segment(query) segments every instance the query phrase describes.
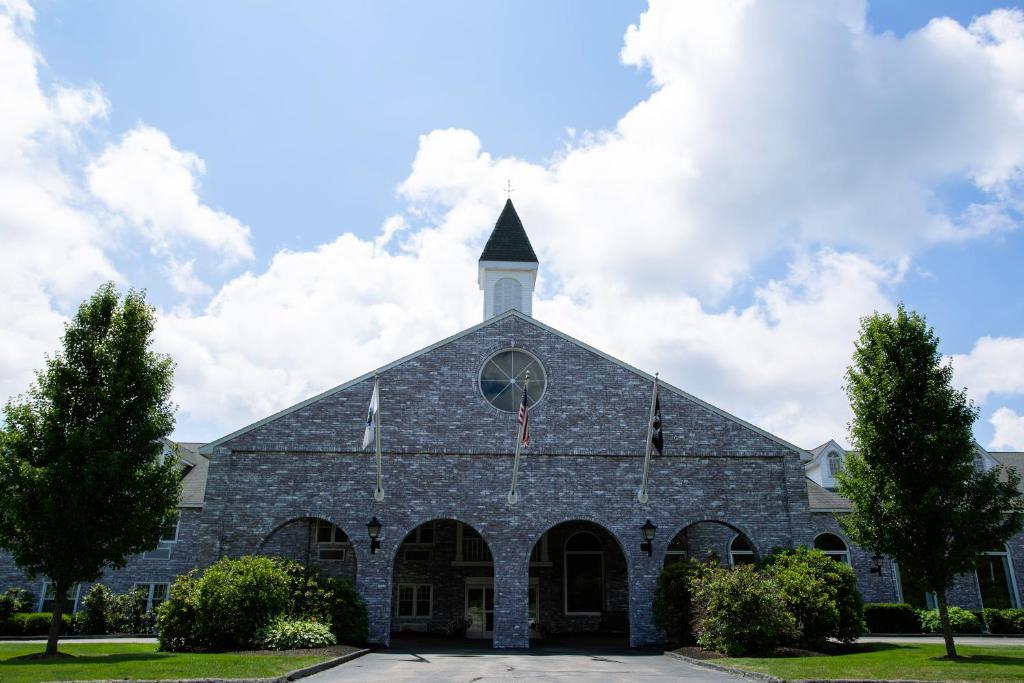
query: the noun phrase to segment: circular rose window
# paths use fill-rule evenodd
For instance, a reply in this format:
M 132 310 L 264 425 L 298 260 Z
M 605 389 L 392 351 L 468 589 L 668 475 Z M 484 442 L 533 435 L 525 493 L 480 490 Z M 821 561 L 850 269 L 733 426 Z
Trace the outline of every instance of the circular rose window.
M 542 398 L 546 385 L 546 375 L 543 367 L 537 358 L 527 352 L 517 349 L 511 349 L 497 352 L 485 362 L 481 371 L 479 383 L 482 395 L 495 407 L 506 412 L 518 412 L 525 386 L 529 406 L 535 405 Z

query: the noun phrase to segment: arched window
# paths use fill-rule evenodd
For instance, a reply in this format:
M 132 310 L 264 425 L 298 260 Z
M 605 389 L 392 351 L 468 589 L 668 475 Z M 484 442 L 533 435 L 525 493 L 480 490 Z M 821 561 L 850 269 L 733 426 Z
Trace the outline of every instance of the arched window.
M 835 534 L 831 533 L 821 533 L 814 540 L 814 547 L 822 551 L 833 559 L 845 564 L 850 564 L 848 548 L 843 540 Z
M 566 614 L 602 614 L 604 605 L 604 575 L 603 548 L 601 542 L 594 534 L 587 532 L 578 532 L 567 539 L 564 548 L 564 589 Z
M 666 554 L 665 563 L 667 565 L 676 562 L 681 562 L 686 560 L 688 555 L 688 548 L 686 531 L 684 530 L 675 536 L 669 544 Z
M 840 454 L 834 451 L 827 456 L 828 467 L 830 478 L 831 476 L 834 480 L 842 469 L 842 462 Z
M 520 282 L 513 278 L 504 277 L 498 280 L 495 284 L 494 295 L 494 315 L 498 315 L 513 308 L 522 309 L 522 286 Z
M 731 565 L 749 564 L 753 564 L 755 560 L 753 548 L 748 540 L 741 534 L 737 534 L 730 543 L 729 548 L 729 559 Z
M 1007 549 L 1003 548 L 985 552 L 979 556 L 976 568 L 976 574 L 983 608 L 1007 609 L 1019 607 L 1019 597 L 1016 589 L 1012 566 Z

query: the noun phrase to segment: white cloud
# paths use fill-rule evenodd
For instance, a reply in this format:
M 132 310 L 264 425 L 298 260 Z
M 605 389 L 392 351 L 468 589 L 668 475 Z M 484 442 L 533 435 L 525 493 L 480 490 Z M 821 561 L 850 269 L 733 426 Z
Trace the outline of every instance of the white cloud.
M 994 428 L 994 435 L 989 445 L 990 450 L 1000 450 L 1024 451 L 1024 415 L 1019 415 L 1007 407 L 1001 407 L 993 413 L 989 420 Z
M 205 173 L 205 164 L 196 154 L 174 148 L 168 136 L 160 130 L 141 124 L 124 135 L 120 144 L 107 148 L 89 168 L 89 186 L 92 192 L 108 206 L 139 226 L 161 252 L 170 253 L 181 240 L 195 241 L 218 252 L 230 263 L 253 258 L 253 252 L 249 240 L 251 230 L 232 216 L 204 205 L 197 195 L 198 177 Z
M 609 131 L 579 131 L 553 143 L 553 157 L 544 164 L 491 156 L 471 130 L 436 130 L 423 135 L 410 173 L 398 190 L 406 208 L 383 221 L 378 234 L 363 240 L 349 233 L 309 251 L 280 251 L 264 271 L 232 278 L 196 313 L 180 306 L 161 313 L 157 344 L 178 361 L 175 397 L 185 417 L 183 436 L 209 439 L 479 321 L 483 305 L 476 287 L 476 259 L 503 199 L 499 188 L 512 177 L 517 205 L 542 262 L 537 317 L 804 446 L 843 436 L 848 409 L 840 387 L 860 315 L 892 308 L 891 294 L 913 254 L 936 241 L 973 239 L 1018 228 L 1024 148 L 1024 17 L 1018 12 L 992 13 L 967 27 L 941 19 L 901 38 L 867 29 L 863 2 L 820 1 L 793 7 L 751 1 L 692 3 L 656 2 L 626 34 L 622 61 L 651 71 L 654 89 Z M 139 124 L 87 164 L 87 189 L 61 172 L 58 157 L 76 146 L 76 131 L 103 119 L 109 106 L 98 87 L 47 92 L 38 84 L 37 56 L 25 32 L 32 13 L 24 8 L 0 23 L 1 100 L 15 105 L 0 111 L 0 229 L 6 244 L 27 245 L 9 259 L 19 309 L 0 312 L 19 323 L 4 330 L 0 359 L 0 389 L 10 389 L 55 341 L 61 317 L 56 297 L 81 298 L 98 278 L 117 275 L 110 261 L 128 238 L 140 234 L 163 260 L 164 274 L 187 301 L 206 293 L 190 249 L 201 247 L 228 263 L 253 257 L 248 226 L 202 201 L 198 184 L 206 169 L 198 154 L 176 149 L 164 132 Z M 981 195 L 972 207 L 945 206 L 944 187 L 967 183 Z M 989 393 L 1008 391 L 977 353 L 972 383 Z M 789 264 L 783 276 L 756 282 L 763 264 Z M 754 291 L 745 303 L 722 309 L 740 291 Z
M 992 395 L 1003 395 L 1024 394 L 1024 338 L 990 337 L 986 336 L 977 340 L 969 354 L 959 354 L 952 356 L 952 360 L 957 384 L 966 388 L 970 397 L 979 403 L 983 403 Z

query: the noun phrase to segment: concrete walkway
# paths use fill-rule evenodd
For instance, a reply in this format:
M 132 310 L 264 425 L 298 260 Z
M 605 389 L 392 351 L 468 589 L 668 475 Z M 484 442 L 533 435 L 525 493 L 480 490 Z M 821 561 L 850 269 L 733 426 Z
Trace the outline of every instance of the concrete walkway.
M 989 647 L 1010 646 L 1024 646 L 1024 636 L 1000 637 L 956 636 L 954 641 L 958 645 L 983 646 Z M 880 637 L 870 636 L 865 636 L 858 639 L 859 643 L 944 644 L 943 638 L 939 636 L 884 636 Z
M 696 666 L 650 651 L 599 651 L 588 653 L 578 650 L 551 649 L 516 651 L 465 649 L 431 652 L 391 649 L 378 651 L 305 679 L 310 683 L 326 683 L 364 681 L 395 683 L 406 681 L 456 683 L 484 683 L 491 681 L 587 681 L 643 683 L 658 681 L 686 681 L 694 683 L 736 683 L 751 680 Z

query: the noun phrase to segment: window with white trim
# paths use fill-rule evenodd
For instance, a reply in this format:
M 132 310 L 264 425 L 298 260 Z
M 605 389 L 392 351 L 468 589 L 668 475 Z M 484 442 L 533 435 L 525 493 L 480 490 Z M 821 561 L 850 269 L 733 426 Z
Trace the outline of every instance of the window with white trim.
M 731 565 L 752 564 L 755 562 L 754 551 L 752 546 L 743 534 L 737 534 L 731 541 L 729 547 L 729 559 Z
M 994 550 L 982 553 L 978 558 L 976 569 L 976 575 L 983 608 L 1006 609 L 1019 607 L 1019 601 L 1009 554 L 1005 547 L 1001 550 Z
M 522 309 L 522 284 L 516 278 L 502 277 L 494 284 L 494 308 L 493 315 L 498 315 L 510 309 Z
M 317 520 L 316 536 L 317 544 L 317 558 L 321 561 L 342 561 L 346 558 L 348 538 L 344 531 L 338 527 L 324 520 Z
M 688 556 L 688 538 L 685 530 L 678 533 L 670 542 L 666 552 L 665 565 L 671 564 L 677 562 L 682 562 L 686 560 Z
M 408 584 L 404 583 L 398 585 L 398 617 L 403 618 L 429 618 L 432 614 L 432 584 Z
M 44 580 L 41 592 L 40 591 L 39 612 L 52 612 L 56 602 L 55 590 L 53 585 L 49 580 Z M 81 584 L 75 584 L 68 592 L 65 602 L 63 614 L 72 614 L 76 612 L 79 604 L 80 592 Z
M 176 513 L 172 516 L 167 517 L 162 521 L 161 536 L 158 545 L 154 550 L 146 551 L 143 555 L 144 559 L 157 560 L 166 560 L 170 559 L 172 550 L 178 539 L 180 530 L 181 518 L 180 513 Z
M 845 564 L 850 564 L 849 551 L 844 541 L 838 535 L 826 532 L 818 535 L 814 540 L 814 548 L 820 550 L 833 559 Z
M 133 586 L 133 590 L 142 590 L 146 595 L 146 612 L 150 611 L 166 600 L 169 588 L 169 584 L 165 582 L 136 582 Z
M 976 452 L 973 459 L 973 466 L 976 472 L 981 473 L 985 472 L 985 464 L 983 456 L 979 453 Z
M 832 451 L 827 457 L 828 468 L 829 476 L 834 480 L 842 470 L 842 460 L 840 454 L 834 451 Z

